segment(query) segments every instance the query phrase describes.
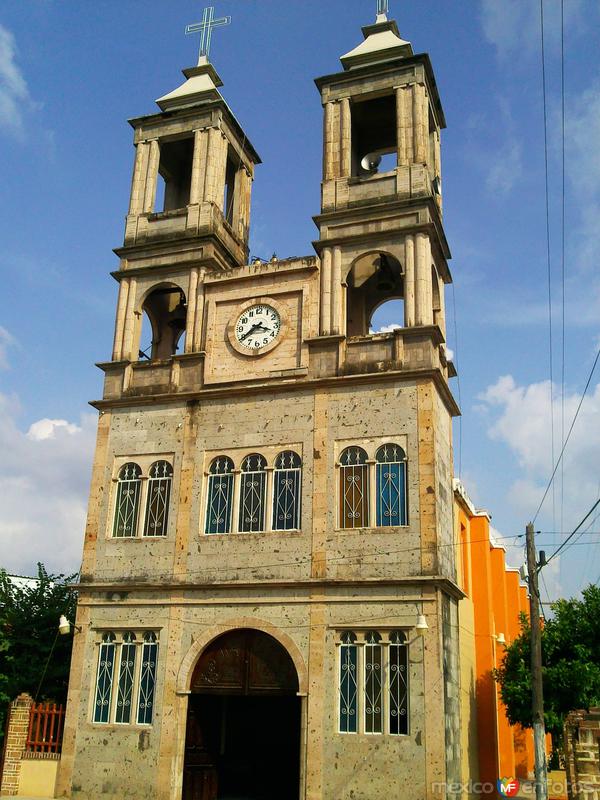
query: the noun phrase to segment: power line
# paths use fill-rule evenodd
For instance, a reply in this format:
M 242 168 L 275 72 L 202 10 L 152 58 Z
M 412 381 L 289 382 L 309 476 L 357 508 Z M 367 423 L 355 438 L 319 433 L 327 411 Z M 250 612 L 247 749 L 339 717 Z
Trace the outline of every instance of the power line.
M 551 272 L 550 225 L 549 200 L 549 176 L 548 153 L 547 112 L 546 79 L 544 21 L 544 0 L 540 0 L 541 44 L 542 85 L 543 107 L 544 139 L 545 189 L 546 251 L 548 294 L 549 365 L 550 385 L 551 433 L 551 462 L 554 467 L 555 461 L 554 416 L 553 377 L 553 338 L 552 323 Z M 552 499 L 553 519 L 555 525 L 555 492 L 553 487 Z
M 564 442 L 559 456 L 549 480 L 548 484 L 533 518 L 534 523 L 544 502 L 554 478 L 559 465 L 562 461 L 563 456 L 582 405 L 584 399 L 590 384 L 597 364 L 600 357 L 600 347 L 597 352 L 589 375 L 581 398 L 574 416 L 566 438 Z
M 573 531 L 561 545 L 551 555 L 547 560 L 545 564 L 549 564 L 564 548 L 570 540 L 577 532 L 600 504 L 600 497 L 599 497 L 585 516 Z M 590 544 L 588 541 L 586 544 Z
M 561 300 L 561 438 L 561 447 L 564 443 L 565 427 L 565 70 L 564 47 L 564 0 L 561 0 L 561 154 L 562 158 L 561 169 Z M 560 501 L 560 526 L 562 529 L 564 522 L 564 462 L 561 462 Z

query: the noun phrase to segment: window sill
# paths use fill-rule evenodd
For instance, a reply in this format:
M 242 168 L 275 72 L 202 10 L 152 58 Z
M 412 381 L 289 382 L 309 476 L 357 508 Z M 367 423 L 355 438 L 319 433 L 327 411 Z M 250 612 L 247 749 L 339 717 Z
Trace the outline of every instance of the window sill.
M 237 538 L 242 537 L 254 538 L 259 537 L 269 537 L 275 535 L 282 535 L 296 537 L 301 536 L 304 532 L 300 529 L 291 529 L 289 530 L 274 530 L 250 532 L 245 532 L 213 533 L 208 533 L 204 532 L 201 536 L 206 538 L 227 537 Z
M 148 724 L 134 723 L 135 724 L 127 723 L 121 723 L 111 722 L 107 723 L 88 721 L 86 726 L 90 730 L 121 730 L 131 732 L 151 731 L 153 727 L 153 723 Z
M 334 532 L 341 535 L 351 533 L 386 534 L 392 534 L 401 531 L 406 531 L 410 529 L 409 523 L 404 525 L 396 526 L 379 526 L 369 527 L 371 526 L 352 528 L 334 528 Z
M 114 542 L 139 542 L 150 541 L 154 542 L 161 541 L 165 541 L 169 539 L 168 534 L 163 536 L 145 536 L 123 537 L 118 537 L 110 536 L 106 537 L 107 541 Z

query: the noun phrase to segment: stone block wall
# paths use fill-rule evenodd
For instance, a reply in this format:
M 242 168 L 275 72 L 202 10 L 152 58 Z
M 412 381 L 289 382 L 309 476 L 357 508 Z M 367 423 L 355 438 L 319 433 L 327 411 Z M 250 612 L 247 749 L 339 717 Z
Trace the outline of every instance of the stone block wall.
M 578 710 L 570 712 L 565 722 L 564 729 L 564 743 L 568 793 L 569 800 L 600 800 L 600 707 L 595 707 L 588 711 Z

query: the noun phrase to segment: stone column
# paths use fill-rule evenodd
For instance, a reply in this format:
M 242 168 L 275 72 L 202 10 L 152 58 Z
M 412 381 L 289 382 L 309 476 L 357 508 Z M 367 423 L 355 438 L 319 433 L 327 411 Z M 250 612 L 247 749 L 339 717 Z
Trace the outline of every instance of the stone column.
M 349 98 L 343 98 L 340 103 L 341 126 L 340 159 L 340 177 L 349 177 L 351 174 L 351 119 L 350 102 Z
M 405 327 L 411 327 L 415 325 L 415 246 L 413 234 L 405 236 L 405 264 L 404 287 L 404 312 L 405 316 L 404 323 Z
M 160 154 L 160 149 L 158 139 L 150 140 L 149 147 L 149 153 L 147 161 L 147 166 L 145 180 L 145 187 L 143 211 L 150 214 L 154 209 Z
M 184 353 L 190 353 L 194 351 L 194 334 L 196 318 L 197 291 L 198 279 L 198 268 L 193 268 L 190 273 L 190 277 L 188 289 L 187 304 L 186 330 L 185 349 Z
M 129 215 L 137 215 L 143 210 L 144 180 L 147 170 L 149 151 L 148 143 L 144 142 L 137 143 L 131 187 Z
M 207 130 L 196 130 L 194 133 L 194 144 L 192 170 L 190 189 L 190 205 L 201 203 L 204 199 L 207 163 L 208 134 Z
M 439 301 L 440 309 L 439 307 L 438 318 L 437 323 L 445 338 L 446 332 L 445 309 L 445 285 L 441 277 L 438 277 L 439 297 Z
M 233 218 L 233 227 L 239 239 L 244 242 L 248 239 L 249 221 L 249 210 L 250 188 L 251 181 L 249 172 L 246 167 L 242 164 L 236 174 L 234 195 Z
M 331 275 L 332 253 L 331 248 L 325 248 L 321 257 L 321 274 L 320 319 L 320 331 L 321 335 L 329 335 L 331 328 Z
M 200 280 L 197 287 L 197 295 L 195 313 L 193 341 L 193 352 L 199 352 L 202 348 L 203 326 L 205 299 L 204 272 L 202 271 L 199 276 Z
M 137 283 L 135 278 L 130 278 L 124 325 L 123 344 L 122 349 L 121 358 L 125 360 L 138 360 L 132 357 L 133 336 L 135 327 L 135 305 L 136 285 Z
M 333 154 L 333 128 L 334 104 L 330 102 L 324 105 L 323 141 L 323 180 L 329 180 L 334 177 Z
M 396 108 L 397 130 L 397 144 L 398 166 L 407 166 L 409 163 L 409 143 L 410 139 L 409 120 L 407 110 L 407 93 L 405 87 L 400 87 L 396 89 Z
M 336 334 L 340 334 L 341 330 L 341 320 L 342 316 L 341 311 L 342 279 L 342 255 L 340 247 L 333 248 L 333 258 L 331 284 L 331 333 Z
M 227 150 L 227 141 L 220 129 L 212 128 L 208 132 L 208 151 L 206 173 L 206 179 L 204 200 L 213 203 L 223 210 L 225 177 Z
M 427 163 L 428 159 L 428 113 L 427 98 L 425 87 L 421 84 L 413 84 L 413 138 L 414 142 L 413 146 L 415 163 Z
M 26 745 L 29 726 L 30 711 L 33 701 L 29 694 L 23 693 L 16 698 L 9 706 L 9 719 L 6 731 L 4 762 L 0 787 L 0 793 L 4 796 L 14 796 L 18 793 L 22 753 Z
M 441 180 L 441 154 L 440 133 L 438 129 L 432 132 L 433 140 L 433 168 L 434 176 L 439 176 Z
M 124 325 L 129 287 L 129 279 L 125 278 L 120 281 L 119 288 L 118 300 L 116 317 L 115 332 L 112 356 L 112 361 L 118 361 L 122 359 Z
M 429 238 L 426 233 L 418 232 L 415 237 L 415 317 L 416 325 L 432 325 L 431 275 L 431 255 Z

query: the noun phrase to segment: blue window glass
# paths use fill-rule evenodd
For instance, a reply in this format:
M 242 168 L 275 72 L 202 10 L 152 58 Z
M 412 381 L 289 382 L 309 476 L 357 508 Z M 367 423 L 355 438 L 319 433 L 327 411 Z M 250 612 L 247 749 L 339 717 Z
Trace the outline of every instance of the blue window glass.
M 239 532 L 252 532 L 264 530 L 266 481 L 267 474 L 265 470 L 266 466 L 266 460 L 262 455 L 254 453 L 245 457 L 241 466 L 239 517 Z
M 273 491 L 273 517 L 272 526 L 273 530 L 296 530 L 300 528 L 301 493 L 301 468 L 302 464 L 300 456 L 292 451 L 284 451 L 277 456 L 275 463 Z
M 94 709 L 94 722 L 105 723 L 109 721 L 112 692 L 115 657 L 115 633 L 109 632 L 104 634 L 100 645 Z
M 138 711 L 137 720 L 138 724 L 151 724 L 153 716 L 153 709 L 156 679 L 156 673 L 158 649 L 156 634 L 152 632 L 149 632 L 144 635 L 144 641 L 142 649 L 142 657 L 138 704 Z
M 371 631 L 366 634 L 364 651 L 365 655 L 364 679 L 365 703 L 365 733 L 382 733 L 383 727 L 383 699 L 382 694 L 383 668 L 383 658 L 380 633 Z
M 132 697 L 136 656 L 135 634 L 128 632 L 123 635 L 123 642 L 121 646 L 119 674 L 115 722 L 120 723 L 129 723 L 131 717 Z
M 233 499 L 234 477 L 233 471 L 235 466 L 230 458 L 224 456 L 220 456 L 212 460 L 209 470 L 207 507 L 205 533 L 210 534 L 229 533 L 231 529 Z
M 408 648 L 406 634 L 402 631 L 394 631 L 390 634 L 389 655 L 389 733 L 397 735 L 408 734 Z
M 167 535 L 168 513 L 173 469 L 169 462 L 162 460 L 154 463 L 149 470 L 149 474 L 145 522 L 143 536 L 163 536 Z
M 141 468 L 136 464 L 132 462 L 126 464 L 119 470 L 113 532 L 113 537 L 136 537 L 137 527 L 141 486 Z
M 407 471 L 406 456 L 403 449 L 395 444 L 385 444 L 376 451 L 376 495 L 377 499 L 376 526 L 397 526 L 406 525 L 408 520 L 407 505 Z
M 358 649 L 356 643 L 356 635 L 351 631 L 343 633 L 340 648 L 339 705 L 339 728 L 341 733 L 356 733 L 358 716 L 357 701 L 357 677 Z

